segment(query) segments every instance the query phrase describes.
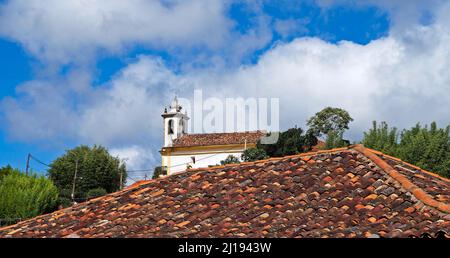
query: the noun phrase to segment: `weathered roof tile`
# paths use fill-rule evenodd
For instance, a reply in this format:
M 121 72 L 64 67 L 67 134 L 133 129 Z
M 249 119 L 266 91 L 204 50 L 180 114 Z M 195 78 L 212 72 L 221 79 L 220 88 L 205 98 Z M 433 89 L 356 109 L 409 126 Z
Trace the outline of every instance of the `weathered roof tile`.
M 357 145 L 353 148 L 324 151 L 231 166 L 199 169 L 140 183 L 122 191 L 79 204 L 75 206 L 0 229 L 0 237 L 211 237 L 399 237 L 418 236 L 425 233 L 447 235 L 450 227 L 448 204 L 450 181 L 430 174 L 408 164 Z
M 193 134 L 188 134 L 184 135 L 179 138 L 175 139 L 172 147 L 183 147 L 202 146 L 219 145 L 242 144 L 256 144 L 259 139 L 265 135 L 265 132 L 259 131 L 254 131 L 250 132 L 243 132 L 221 133 Z

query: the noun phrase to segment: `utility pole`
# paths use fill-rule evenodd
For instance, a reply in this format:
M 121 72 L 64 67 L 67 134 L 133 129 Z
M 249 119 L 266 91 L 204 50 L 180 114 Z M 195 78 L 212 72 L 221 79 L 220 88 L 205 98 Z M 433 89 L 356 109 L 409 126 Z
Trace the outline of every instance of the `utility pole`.
M 120 172 L 120 190 L 124 189 L 123 188 L 123 170 L 121 170 L 120 165 L 121 165 L 119 161 L 119 166 L 118 168 Z M 124 164 L 126 160 L 127 162 L 128 158 L 124 158 L 122 159 L 121 160 L 122 164 Z
M 31 156 L 30 152 L 27 157 L 26 168 L 26 174 L 28 177 L 29 168 L 29 164 Z
M 124 189 L 123 188 L 123 172 L 124 171 L 120 170 L 120 190 Z
M 77 177 L 78 161 L 78 157 L 76 157 L 75 168 L 75 172 L 74 174 L 73 183 L 71 197 L 73 202 L 75 202 L 74 198 L 76 181 Z

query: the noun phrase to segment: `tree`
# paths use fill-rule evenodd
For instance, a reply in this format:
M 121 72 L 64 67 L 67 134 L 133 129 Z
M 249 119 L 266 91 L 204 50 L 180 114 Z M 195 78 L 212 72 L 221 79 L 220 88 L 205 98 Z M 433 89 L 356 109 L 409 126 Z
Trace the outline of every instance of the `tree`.
M 329 149 L 345 147 L 349 145 L 349 142 L 343 139 L 343 137 L 342 133 L 337 133 L 334 131 L 330 131 L 327 136 L 327 138 L 325 142 L 325 149 Z
M 367 147 L 375 149 L 399 158 L 422 168 L 439 174 L 446 177 L 450 177 L 450 126 L 443 128 L 438 128 L 435 122 L 431 123 L 430 127 L 417 124 L 413 127 L 409 129 L 404 129 L 399 136 L 395 128 L 390 128 L 384 121 L 378 128 L 375 121 L 372 129 L 364 133 L 364 137 L 362 143 Z
M 310 150 L 313 146 L 317 144 L 317 138 L 310 133 L 303 134 L 303 130 L 300 128 L 294 127 L 296 128 L 291 128 L 286 131 L 279 134 L 279 137 L 277 142 L 273 144 L 261 144 L 261 142 L 257 142 L 257 148 L 264 150 L 268 157 L 279 157 L 301 153 Z
M 14 170 L 0 180 L 0 219 L 5 220 L 8 224 L 15 223 L 19 219 L 21 220 L 37 216 L 45 213 L 54 211 L 57 205 L 58 195 L 58 190 L 51 181 L 43 176 L 38 176 L 35 174 L 28 176 L 16 169 Z
M 49 175 L 51 179 L 55 184 L 60 192 L 61 198 L 71 198 L 71 193 L 75 182 L 74 200 L 86 200 L 88 191 L 92 189 L 101 188 L 110 193 L 121 189 L 125 184 L 127 176 L 125 165 L 121 163 L 119 159 L 110 155 L 105 147 L 99 146 L 90 147 L 82 145 L 68 151 L 62 156 L 58 158 L 50 164 Z M 77 174 L 75 179 L 75 170 L 77 170 Z
M 398 143 L 398 137 L 397 128 L 393 127 L 394 128 L 390 128 L 386 122 L 381 122 L 381 126 L 378 126 L 376 121 L 373 121 L 372 128 L 368 132 L 364 132 L 364 135 L 362 143 L 367 147 L 379 150 L 386 154 L 393 155 L 396 151 L 395 149 Z
M 348 112 L 342 109 L 338 108 L 327 107 L 316 114 L 307 121 L 307 124 L 309 128 L 309 131 L 313 133 L 317 137 L 324 135 L 328 135 L 330 131 L 332 131 L 339 135 L 349 128 L 349 124 L 353 119 Z
M 221 165 L 232 164 L 236 164 L 240 163 L 240 162 L 239 158 L 233 155 L 229 155 L 225 160 L 220 161 Z
M 241 159 L 246 162 L 247 162 L 266 159 L 268 157 L 266 153 L 263 149 L 254 148 L 250 148 L 245 150 L 241 156 Z
M 166 175 L 165 170 L 164 172 L 161 166 L 158 166 L 154 168 L 154 170 L 153 174 L 152 179 L 156 179 L 160 177 L 162 175 Z
M 0 169 L 0 180 L 1 182 L 2 178 L 8 175 L 14 171 L 14 170 L 10 165 L 6 165 L 8 166 L 5 166 L 1 168 Z
M 402 130 L 400 142 L 398 145 L 397 156 L 406 161 L 414 164 L 424 169 L 436 172 L 444 176 L 449 177 L 450 175 L 450 168 L 444 165 L 450 157 L 450 127 L 437 129 L 437 125 L 434 121 L 428 130 L 428 126 L 423 127 L 419 124 L 409 130 Z
M 86 195 L 88 199 L 96 198 L 102 196 L 103 196 L 107 194 L 106 190 L 102 188 L 96 188 L 89 190 Z

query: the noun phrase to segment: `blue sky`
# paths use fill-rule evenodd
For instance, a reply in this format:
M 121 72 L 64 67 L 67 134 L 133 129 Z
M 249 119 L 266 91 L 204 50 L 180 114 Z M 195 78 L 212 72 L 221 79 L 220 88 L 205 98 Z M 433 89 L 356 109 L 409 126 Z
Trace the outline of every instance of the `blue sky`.
M 434 1 L 426 7 L 416 1 L 395 4 L 375 1 L 227 1 L 162 1 L 158 4 L 143 0 L 129 1 L 125 6 L 119 1 L 93 3 L 91 7 L 78 5 L 76 0 L 59 2 L 53 0 L 45 1 L 0 1 L 0 158 L 0 166 L 8 164 L 24 169 L 27 152 L 48 163 L 66 150 L 79 144 L 103 144 L 121 155 L 132 155 L 129 167 L 133 169 L 150 168 L 159 163 L 158 150 L 161 146 L 159 113 L 163 105 L 168 104 L 175 92 L 191 92 L 193 88 L 204 87 L 209 90 L 230 88 L 228 95 L 232 95 L 234 85 L 243 85 L 242 77 L 251 78 L 246 81 L 247 97 L 253 88 L 266 87 L 267 96 L 281 97 L 271 90 L 286 77 L 276 71 L 285 64 L 287 72 L 293 59 L 302 76 L 286 80 L 283 84 L 293 83 L 297 93 L 282 99 L 282 121 L 282 128 L 300 124 L 319 107 L 342 104 L 358 119 L 348 136 L 356 141 L 374 118 L 389 121 L 398 126 L 407 126 L 419 121 L 425 123 L 435 120 L 449 124 L 444 111 L 436 111 L 437 105 L 417 113 L 414 103 L 427 102 L 448 92 L 448 76 L 443 73 L 448 63 L 437 58 L 448 42 L 438 25 L 447 21 L 440 13 L 448 7 L 447 1 Z M 126 110 L 118 109 L 118 94 L 125 94 L 132 99 Z M 258 85 L 257 70 L 264 69 L 275 74 L 271 77 L 262 77 L 265 86 Z M 338 103 L 327 95 L 334 91 L 346 93 Z M 33 161 L 30 167 L 45 174 L 45 166 Z M 298 104 L 294 97 L 307 96 L 313 103 Z M 147 99 L 132 95 L 142 90 L 142 85 L 150 85 L 145 91 Z M 417 78 L 407 78 L 408 69 L 425 76 Z M 426 81 L 433 84 L 426 93 L 422 92 Z M 439 64 L 435 70 L 418 63 Z M 303 110 L 302 115 L 294 116 L 289 110 Z M 81 17 L 84 8 L 90 8 L 86 15 Z M 315 69 L 303 70 L 313 63 Z M 105 111 L 117 114 L 105 116 Z M 422 54 L 429 51 L 430 58 Z

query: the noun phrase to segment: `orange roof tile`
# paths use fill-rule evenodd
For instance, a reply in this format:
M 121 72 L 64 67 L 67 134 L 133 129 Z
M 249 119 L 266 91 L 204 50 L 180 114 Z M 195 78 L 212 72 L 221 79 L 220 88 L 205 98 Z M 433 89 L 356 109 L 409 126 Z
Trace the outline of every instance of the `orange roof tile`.
M 187 134 L 180 137 L 174 140 L 173 147 L 183 147 L 200 146 L 219 145 L 242 144 L 256 144 L 260 138 L 264 136 L 266 133 L 262 131 L 253 131 L 251 132 L 243 132 L 221 133 L 192 134 Z
M 448 235 L 450 226 L 450 212 L 448 208 L 449 182 L 439 177 L 425 173 L 397 159 L 393 159 L 358 145 L 347 148 L 327 150 L 226 166 L 189 170 L 161 178 L 140 183 L 121 191 L 10 226 L 0 230 L 0 237 L 372 237 L 376 236 L 391 237 L 419 236 L 423 234 Z

